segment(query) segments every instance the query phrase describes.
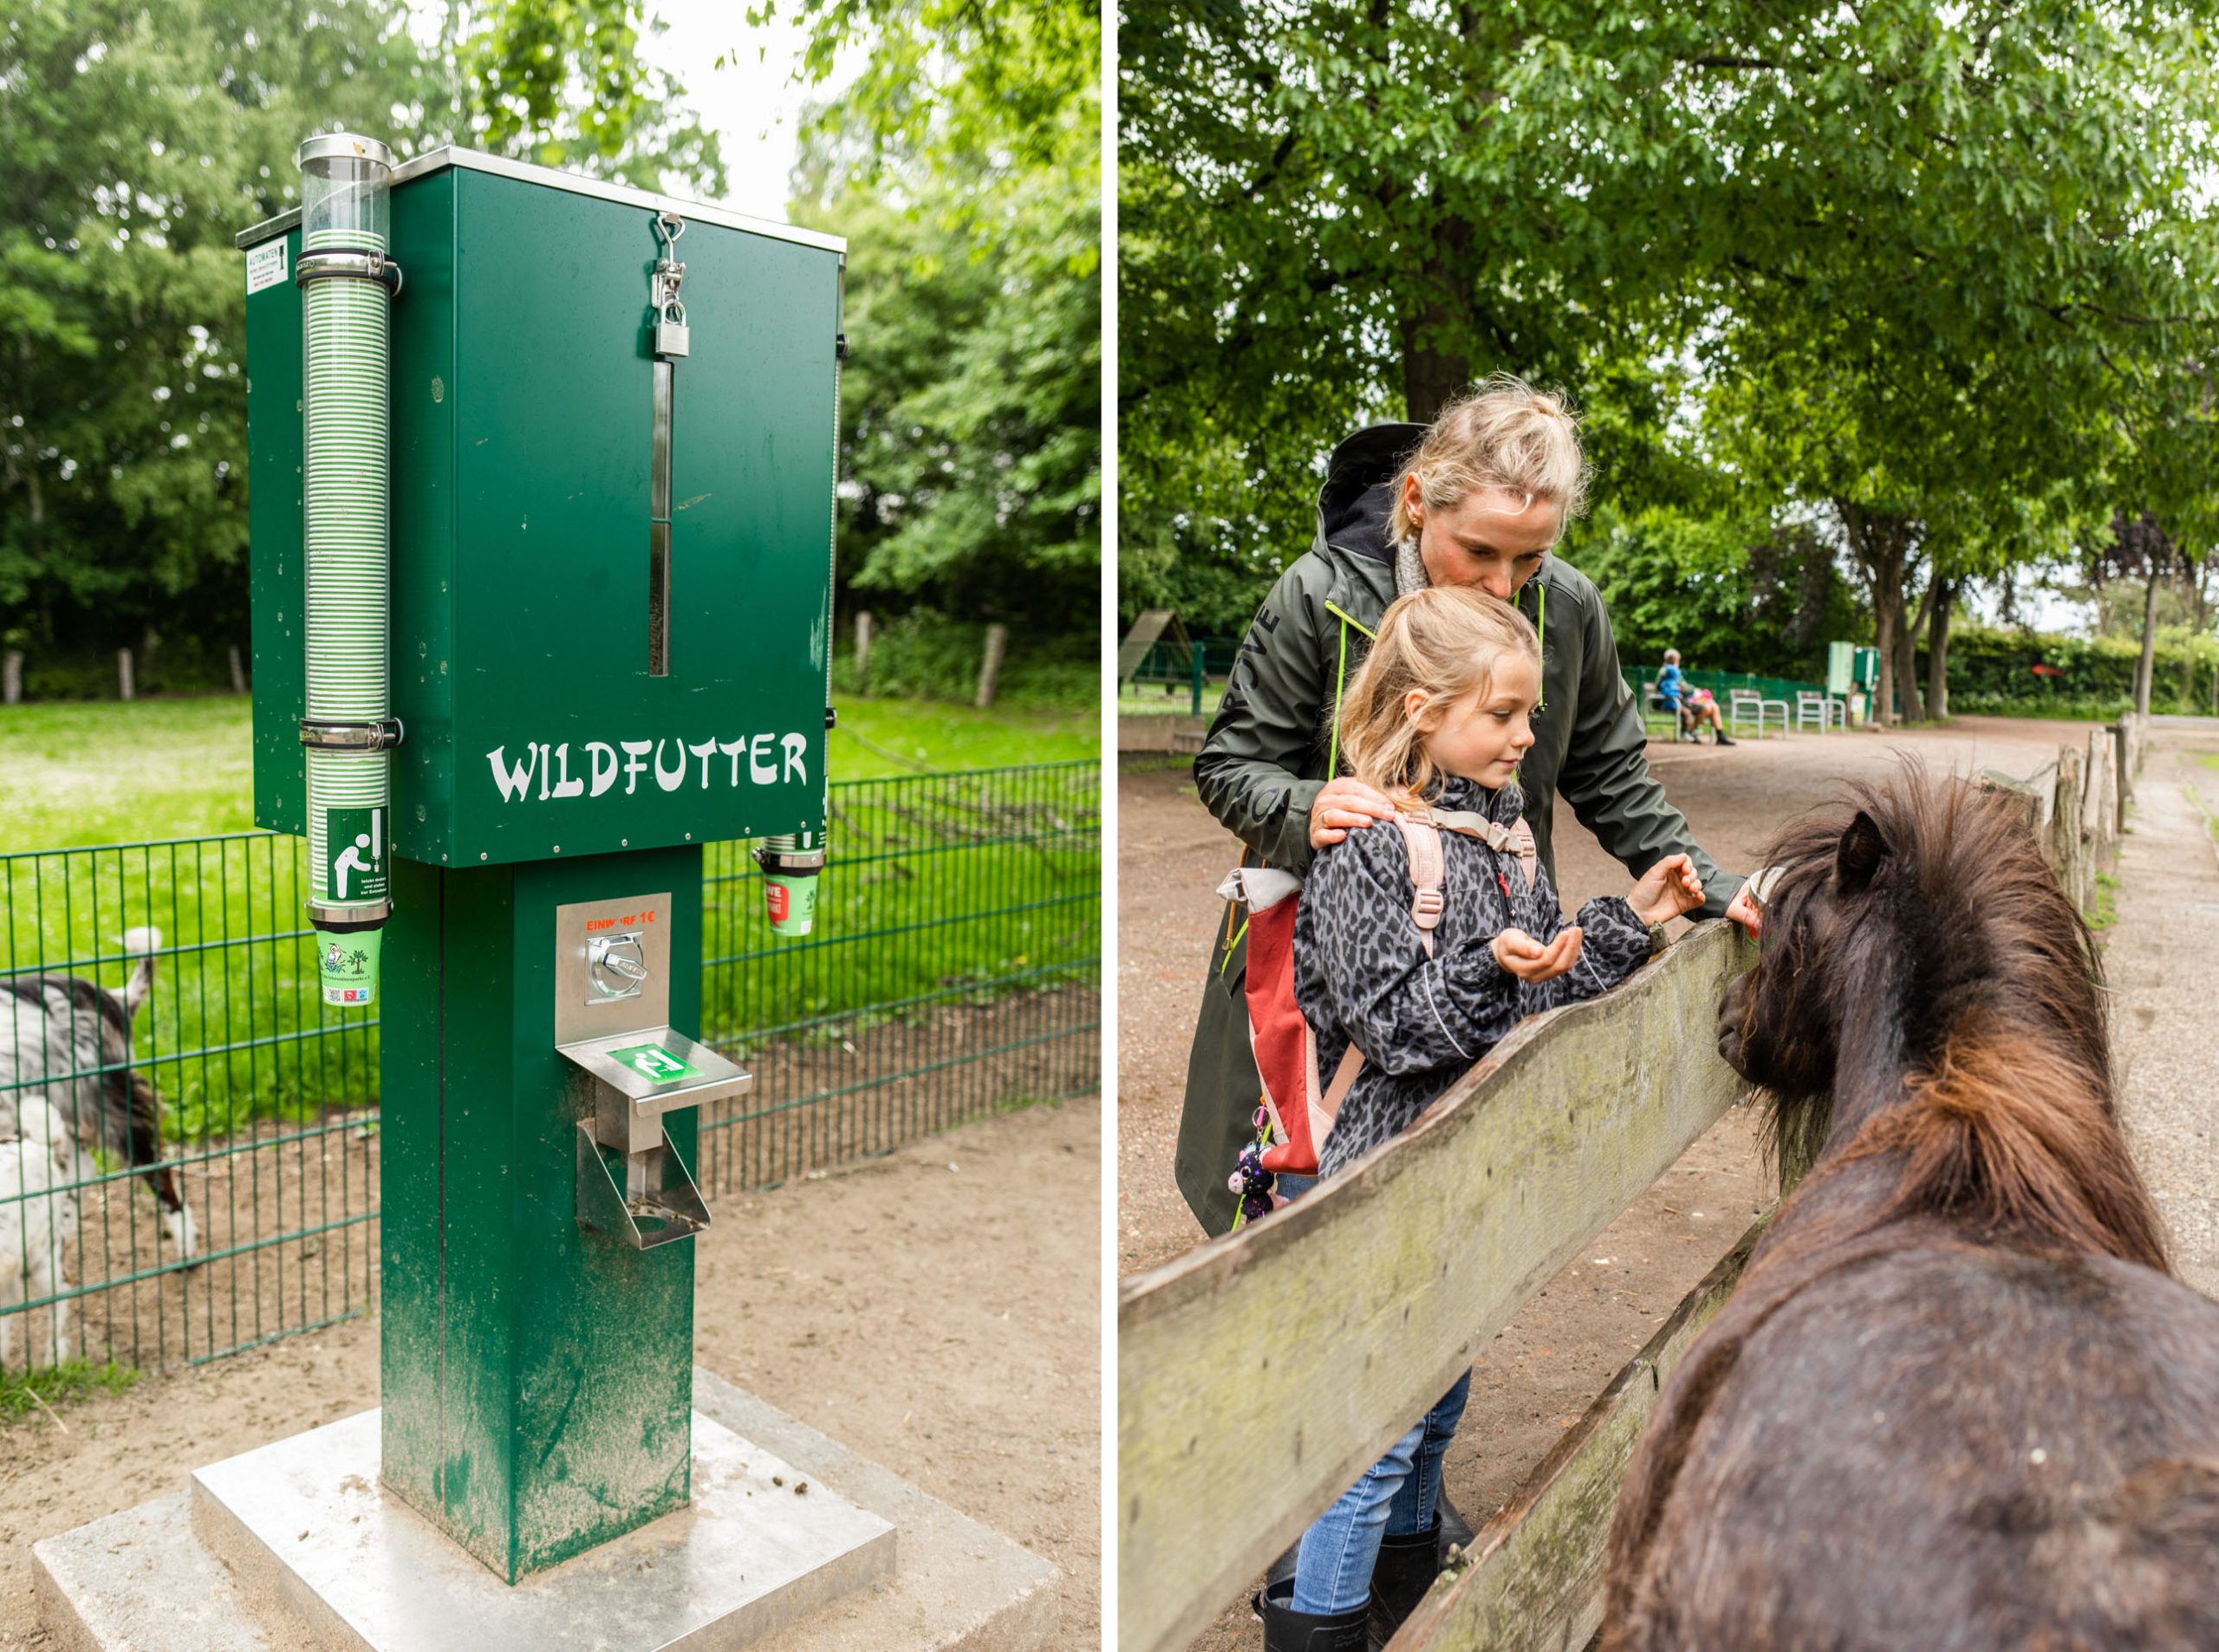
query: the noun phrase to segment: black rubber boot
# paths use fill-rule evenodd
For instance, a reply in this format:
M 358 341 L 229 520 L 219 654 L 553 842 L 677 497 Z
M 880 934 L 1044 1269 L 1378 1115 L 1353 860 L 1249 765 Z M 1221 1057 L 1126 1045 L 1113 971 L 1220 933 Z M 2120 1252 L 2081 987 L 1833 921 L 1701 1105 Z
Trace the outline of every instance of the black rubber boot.
M 1728 736 L 1721 728 L 1715 731 L 1715 744 L 1722 746 L 1731 746 L 1738 743 Z
M 1472 1544 L 1474 1532 L 1451 1502 L 1446 1486 L 1441 1486 L 1436 1493 L 1436 1530 L 1439 1534 L 1440 1564 L 1444 1567 L 1448 1564 L 1450 1550 L 1467 1551 Z
M 1384 1537 L 1373 1573 L 1368 1610 L 1368 1628 L 1372 1648 L 1383 1647 L 1424 1597 L 1441 1571 L 1441 1521 L 1438 1514 L 1433 1528 L 1422 1533 Z
M 1269 1584 L 1262 1593 L 1252 1598 L 1252 1604 L 1264 1624 L 1263 1652 L 1368 1652 L 1367 1608 L 1328 1616 L 1296 1613 L 1290 1605 L 1294 1586 L 1291 1577 L 1283 1582 Z

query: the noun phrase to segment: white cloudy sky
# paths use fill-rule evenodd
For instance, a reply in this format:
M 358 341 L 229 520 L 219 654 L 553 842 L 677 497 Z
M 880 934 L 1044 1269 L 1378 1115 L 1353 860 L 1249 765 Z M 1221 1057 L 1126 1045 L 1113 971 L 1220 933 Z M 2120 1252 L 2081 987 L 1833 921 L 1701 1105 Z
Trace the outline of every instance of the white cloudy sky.
M 686 89 L 687 101 L 719 135 L 730 185 L 721 205 L 752 215 L 784 220 L 790 177 L 797 148 L 796 126 L 805 103 L 827 96 L 854 75 L 861 62 L 842 62 L 830 88 L 807 88 L 790 83 L 801 49 L 802 30 L 784 15 L 761 29 L 750 29 L 736 0 L 652 0 L 651 10 L 668 27 L 643 43 L 643 54 L 653 65 L 674 74 Z M 445 0 L 415 0 L 412 33 L 436 40 L 446 14 Z M 711 68 L 721 56 L 738 60 L 719 69 Z

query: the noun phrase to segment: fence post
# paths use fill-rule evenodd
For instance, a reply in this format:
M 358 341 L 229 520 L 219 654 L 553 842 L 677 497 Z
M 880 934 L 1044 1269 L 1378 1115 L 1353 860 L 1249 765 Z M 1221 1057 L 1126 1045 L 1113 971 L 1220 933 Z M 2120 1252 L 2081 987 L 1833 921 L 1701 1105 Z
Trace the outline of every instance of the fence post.
M 23 656 L 20 650 L 10 649 L 5 652 L 4 658 L 0 658 L 0 703 L 11 706 L 20 703 L 22 696 L 22 667 Z
M 999 671 L 1003 663 L 1009 631 L 1005 624 L 996 622 L 987 625 L 985 643 L 985 653 L 974 704 L 978 709 L 991 707 L 994 700 Z
M 1201 716 L 1205 684 L 1205 651 L 1203 643 L 1197 641 L 1190 645 L 1191 666 L 1191 696 L 1190 714 Z
M 2097 881 L 2105 868 L 2115 840 L 2112 830 L 2114 810 L 2113 790 L 2116 762 L 2112 748 L 2112 732 L 2109 728 L 2097 728 L 2089 732 L 2081 833 L 2086 854 L 2082 904 L 2086 910 L 2093 909 L 2098 892 Z
M 120 699 L 127 702 L 134 699 L 134 686 L 132 651 L 127 647 L 118 650 L 118 669 Z
M 228 661 L 233 693 L 244 696 L 250 690 L 244 667 L 241 652 L 237 643 L 228 646 Z
M 2078 865 L 2081 802 L 2081 752 L 2075 747 L 2060 745 L 2048 789 L 2049 795 L 2043 817 L 2042 849 L 2061 886 L 2077 899 L 2079 885 Z
M 873 633 L 873 616 L 869 610 L 858 610 L 855 619 L 855 671 L 857 693 L 868 693 L 868 673 Z

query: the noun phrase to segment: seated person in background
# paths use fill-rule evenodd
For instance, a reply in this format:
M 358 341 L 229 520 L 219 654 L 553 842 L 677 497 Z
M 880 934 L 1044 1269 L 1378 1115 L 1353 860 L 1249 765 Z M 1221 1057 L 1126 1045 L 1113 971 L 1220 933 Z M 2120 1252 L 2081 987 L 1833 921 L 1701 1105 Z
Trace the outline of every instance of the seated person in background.
M 1681 741 L 1698 743 L 1697 729 L 1706 721 L 1712 727 L 1715 744 L 1728 746 L 1737 744 L 1728 734 L 1720 706 L 1708 693 L 1695 689 L 1687 682 L 1681 670 L 1681 654 L 1676 649 L 1667 649 L 1656 684 L 1657 699 L 1676 715 Z

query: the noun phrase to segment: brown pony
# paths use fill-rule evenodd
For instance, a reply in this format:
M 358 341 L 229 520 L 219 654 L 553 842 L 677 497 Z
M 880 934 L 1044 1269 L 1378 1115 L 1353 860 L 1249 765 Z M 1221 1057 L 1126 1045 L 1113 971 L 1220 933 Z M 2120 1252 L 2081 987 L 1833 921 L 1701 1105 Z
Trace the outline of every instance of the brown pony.
M 1732 985 L 1720 1010 L 1721 1054 L 1767 1094 L 1773 1150 L 1816 1163 L 1773 1223 L 1734 1296 L 1666 1385 L 1622 1490 L 1611 1537 L 1602 1648 L 1854 1651 L 2219 1647 L 2219 1305 L 2170 1278 L 2159 1220 L 2118 1129 L 2099 961 L 2089 933 L 2009 798 L 1911 771 L 1886 785 L 1858 789 L 1853 818 L 1793 829 L 1780 845 L 1758 966 Z

